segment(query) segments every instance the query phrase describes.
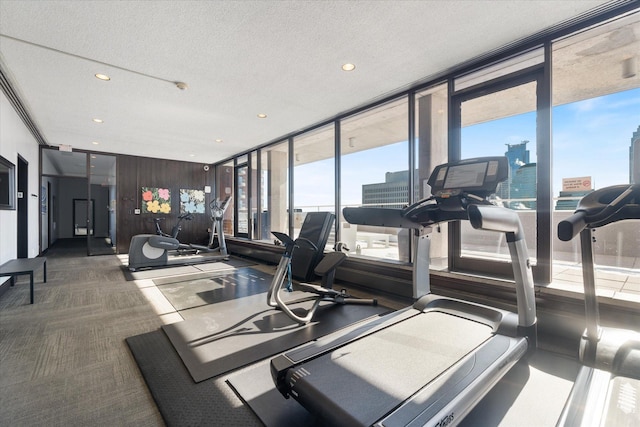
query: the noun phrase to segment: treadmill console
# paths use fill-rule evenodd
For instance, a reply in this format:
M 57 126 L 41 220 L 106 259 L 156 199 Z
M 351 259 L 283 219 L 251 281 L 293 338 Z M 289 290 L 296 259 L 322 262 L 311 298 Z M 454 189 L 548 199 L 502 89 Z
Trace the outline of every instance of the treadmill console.
M 433 197 L 444 199 L 461 195 L 462 192 L 471 194 L 483 198 L 495 193 L 498 184 L 508 178 L 509 171 L 508 158 L 504 157 L 487 157 L 463 160 L 449 163 L 442 165 L 436 167 L 427 182 L 431 186 Z
M 509 171 L 508 159 L 504 157 L 484 157 L 452 162 L 435 167 L 427 183 L 431 186 L 432 196 L 417 202 L 403 209 L 402 217 L 419 224 L 426 226 L 439 222 L 468 219 L 467 209 L 470 204 L 490 204 L 487 198 L 496 191 L 497 185 L 508 177 Z

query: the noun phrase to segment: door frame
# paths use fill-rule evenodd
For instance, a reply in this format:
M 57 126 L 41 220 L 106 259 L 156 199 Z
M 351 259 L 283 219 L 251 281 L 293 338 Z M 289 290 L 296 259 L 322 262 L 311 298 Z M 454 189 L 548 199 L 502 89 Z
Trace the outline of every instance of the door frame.
M 538 165 L 550 165 L 551 161 L 550 79 L 546 65 L 538 65 L 474 86 L 459 91 L 451 95 L 450 111 L 449 154 L 449 161 L 461 160 L 461 134 L 462 112 L 461 107 L 463 102 L 532 82 L 536 82 L 536 156 Z M 536 264 L 532 269 L 536 282 L 549 283 L 551 279 L 551 204 L 551 176 L 548 168 L 538 170 L 536 204 L 536 234 L 538 238 L 536 248 Z M 512 277 L 511 264 L 483 259 L 461 257 L 461 226 L 459 220 L 449 224 L 449 270 L 454 271 L 470 271 L 489 274 L 495 276 Z
M 17 209 L 17 258 L 29 258 L 29 252 L 28 211 L 29 188 L 28 181 L 28 161 L 18 154 L 17 159 L 17 192 L 18 196 L 16 201 Z

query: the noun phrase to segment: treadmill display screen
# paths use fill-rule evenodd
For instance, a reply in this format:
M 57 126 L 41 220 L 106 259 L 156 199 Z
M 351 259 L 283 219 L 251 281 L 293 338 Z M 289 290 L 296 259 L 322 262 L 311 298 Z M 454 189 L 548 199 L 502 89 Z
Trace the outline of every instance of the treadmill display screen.
M 459 188 L 479 187 L 483 186 L 485 179 L 487 166 L 487 162 L 479 162 L 481 163 L 476 163 L 456 165 L 449 167 L 447 173 L 444 188 L 450 189 Z

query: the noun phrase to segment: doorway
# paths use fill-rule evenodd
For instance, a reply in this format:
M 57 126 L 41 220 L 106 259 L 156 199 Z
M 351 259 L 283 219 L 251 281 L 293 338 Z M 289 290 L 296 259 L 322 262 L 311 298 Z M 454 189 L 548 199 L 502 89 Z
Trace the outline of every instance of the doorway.
M 17 258 L 28 258 L 28 199 L 29 195 L 28 190 L 28 162 L 20 156 L 18 154 L 17 167 L 17 250 Z
M 85 204 L 86 212 L 85 217 L 89 220 L 91 232 L 86 234 L 88 251 L 88 255 L 99 255 L 116 254 L 116 213 L 115 209 L 116 197 L 116 156 L 104 155 L 89 153 L 88 182 L 88 192 L 91 203 Z
M 235 210 L 234 215 L 236 219 L 235 224 L 235 236 L 247 238 L 250 238 L 249 232 L 251 228 L 249 218 L 250 207 L 249 205 L 250 179 L 249 175 L 250 171 L 247 163 L 236 165 L 234 178 L 235 180 L 235 197 L 236 203 L 234 204 Z
M 43 187 L 48 188 L 47 210 L 51 213 L 46 227 L 43 221 L 42 233 L 42 241 L 55 245 L 57 240 L 83 242 L 89 255 L 115 254 L 116 245 L 116 156 L 81 152 L 62 152 L 58 150 L 43 148 L 42 155 L 43 162 L 41 179 Z
M 452 121 L 454 130 L 449 153 L 450 159 L 454 160 L 492 155 L 508 157 L 509 163 L 509 178 L 499 185 L 492 203 L 517 211 L 524 228 L 529 253 L 538 255 L 532 257 L 534 277 L 541 278 L 547 274 L 536 264 L 542 249 L 537 246 L 541 211 L 539 209 L 539 189 L 545 185 L 539 181 L 537 172 L 540 142 L 545 140 L 542 130 L 540 113 L 544 98 L 542 94 L 544 76 L 540 67 L 505 76 L 495 80 L 467 88 L 454 95 L 452 99 Z M 460 271 L 468 270 L 509 277 L 511 269 L 507 244 L 502 235 L 487 236 L 473 230 L 468 222 L 450 223 L 449 245 L 450 249 L 449 269 Z

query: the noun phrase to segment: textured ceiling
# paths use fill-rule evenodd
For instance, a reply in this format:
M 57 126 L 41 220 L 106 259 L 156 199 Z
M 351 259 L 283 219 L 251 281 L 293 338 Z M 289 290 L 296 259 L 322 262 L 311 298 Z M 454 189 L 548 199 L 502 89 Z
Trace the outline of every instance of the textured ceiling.
M 212 163 L 276 139 L 396 91 L 476 57 L 533 34 L 607 2 L 600 0 L 457 1 L 453 0 L 404 1 L 0 1 L 0 64 L 45 140 L 52 146 L 63 144 L 79 149 L 208 163 Z M 347 61 L 356 64 L 356 71 L 345 72 L 339 67 Z M 96 72 L 111 76 L 109 83 L 94 78 Z M 179 90 L 173 82 L 186 82 L 189 89 Z M 257 113 L 267 113 L 267 119 L 258 119 Z M 105 121 L 101 124 L 92 123 L 92 117 Z

